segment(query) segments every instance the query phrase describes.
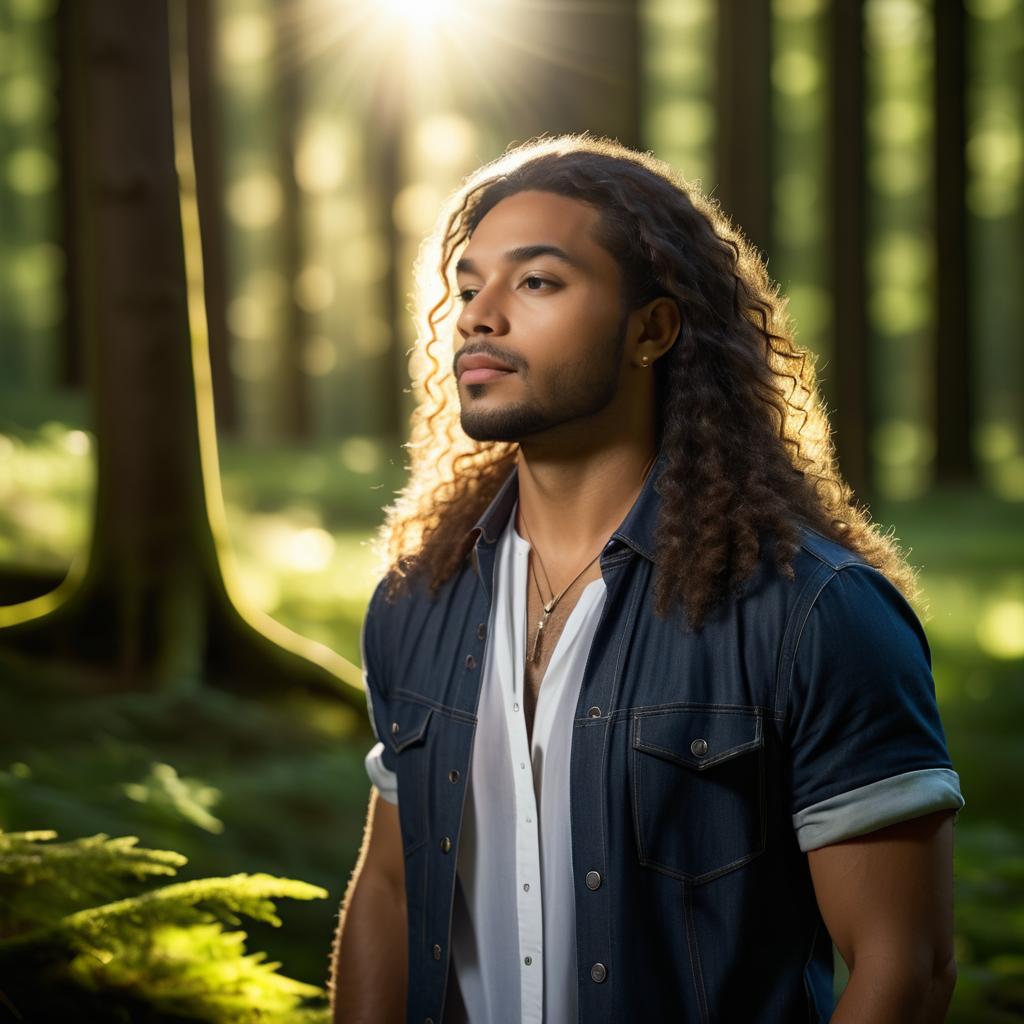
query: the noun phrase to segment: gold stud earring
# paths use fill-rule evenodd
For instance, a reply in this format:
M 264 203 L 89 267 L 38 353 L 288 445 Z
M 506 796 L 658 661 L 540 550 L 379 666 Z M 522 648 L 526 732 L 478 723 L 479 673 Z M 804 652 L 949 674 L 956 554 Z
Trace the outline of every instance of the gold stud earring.
M 650 359 L 647 355 L 641 356 L 641 365 L 645 367 L 649 364 Z

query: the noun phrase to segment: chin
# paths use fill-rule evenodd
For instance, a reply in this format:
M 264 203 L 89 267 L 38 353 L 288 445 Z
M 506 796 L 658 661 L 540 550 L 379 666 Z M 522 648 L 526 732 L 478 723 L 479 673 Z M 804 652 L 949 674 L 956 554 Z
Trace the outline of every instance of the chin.
M 473 440 L 479 442 L 495 442 L 518 441 L 518 437 L 509 437 L 482 424 L 464 423 L 462 427 L 464 433 Z
M 520 405 L 512 405 L 502 408 L 483 412 L 463 410 L 460 420 L 464 433 L 474 440 L 481 442 L 503 442 L 520 443 L 525 439 L 558 425 L 562 421 L 545 415 L 539 410 L 528 409 Z

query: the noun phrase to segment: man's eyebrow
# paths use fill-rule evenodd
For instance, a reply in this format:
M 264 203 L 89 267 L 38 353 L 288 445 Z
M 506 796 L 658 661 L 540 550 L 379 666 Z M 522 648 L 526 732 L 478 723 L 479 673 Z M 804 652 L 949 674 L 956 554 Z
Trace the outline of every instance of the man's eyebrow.
M 534 244 L 514 248 L 505 252 L 502 259 L 507 262 L 516 263 L 525 262 L 541 256 L 551 256 L 579 269 L 586 269 L 585 264 L 580 260 L 561 248 L 551 244 Z M 456 264 L 456 272 L 476 273 L 476 265 L 472 260 L 465 258 L 460 258 Z

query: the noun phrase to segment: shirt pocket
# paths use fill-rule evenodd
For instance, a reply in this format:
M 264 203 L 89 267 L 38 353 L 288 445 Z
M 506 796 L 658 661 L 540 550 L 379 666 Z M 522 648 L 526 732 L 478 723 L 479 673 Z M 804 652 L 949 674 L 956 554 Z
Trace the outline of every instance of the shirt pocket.
M 765 850 L 765 781 L 763 716 L 755 709 L 678 707 L 636 712 L 631 724 L 631 798 L 638 855 L 641 865 L 693 884 L 704 883 L 742 866 Z
M 433 707 L 393 693 L 389 698 L 389 722 L 385 741 L 392 752 L 397 780 L 399 816 L 402 830 L 404 854 L 408 855 L 428 839 L 427 782 L 429 775 L 429 757 L 431 728 L 434 712 Z

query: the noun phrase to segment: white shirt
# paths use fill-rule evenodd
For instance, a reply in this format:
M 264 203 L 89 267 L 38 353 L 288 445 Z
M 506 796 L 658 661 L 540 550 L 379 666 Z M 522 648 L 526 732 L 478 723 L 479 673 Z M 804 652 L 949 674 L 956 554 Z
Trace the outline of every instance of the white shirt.
M 586 661 L 605 600 L 604 579 L 593 580 L 583 590 L 564 627 L 548 665 L 535 708 L 531 741 L 527 741 L 523 702 L 529 543 L 515 531 L 516 503 L 497 547 L 494 588 L 472 758 L 459 849 L 452 926 L 452 958 L 468 1015 L 458 1022 L 449 1007 L 445 1024 L 505 1024 L 516 1019 L 526 1024 L 563 1024 L 577 1019 L 575 916 L 570 823 L 570 757 L 573 720 Z M 397 803 L 396 777 L 380 763 L 381 743 L 366 754 L 366 771 L 384 798 Z

